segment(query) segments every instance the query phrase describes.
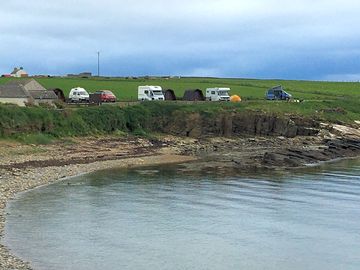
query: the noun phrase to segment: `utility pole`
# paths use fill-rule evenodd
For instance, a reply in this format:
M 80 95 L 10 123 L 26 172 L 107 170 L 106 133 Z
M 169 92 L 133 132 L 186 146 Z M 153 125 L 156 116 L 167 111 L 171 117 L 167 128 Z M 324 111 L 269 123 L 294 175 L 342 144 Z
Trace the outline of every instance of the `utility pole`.
M 98 77 L 100 77 L 100 52 L 99 51 L 97 52 L 98 58 Z

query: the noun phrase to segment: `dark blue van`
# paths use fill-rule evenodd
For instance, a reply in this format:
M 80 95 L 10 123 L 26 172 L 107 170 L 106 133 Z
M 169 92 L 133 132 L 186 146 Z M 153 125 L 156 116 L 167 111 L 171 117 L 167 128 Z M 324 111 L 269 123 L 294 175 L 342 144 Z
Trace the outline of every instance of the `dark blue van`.
M 279 86 L 277 86 L 270 89 L 266 92 L 266 99 L 269 100 L 290 100 L 292 97 L 292 95 L 286 92 L 281 85 Z

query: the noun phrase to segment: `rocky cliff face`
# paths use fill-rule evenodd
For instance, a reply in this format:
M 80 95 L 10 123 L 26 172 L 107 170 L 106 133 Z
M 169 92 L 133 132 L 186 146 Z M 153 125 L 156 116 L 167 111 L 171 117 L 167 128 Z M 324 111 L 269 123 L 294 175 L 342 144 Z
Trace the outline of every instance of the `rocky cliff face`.
M 196 138 L 212 136 L 225 136 L 229 137 L 238 135 L 283 136 L 291 138 L 298 136 L 313 136 L 319 133 L 320 124 L 314 120 L 297 117 L 283 117 L 262 113 L 237 112 L 235 113 L 226 113 L 215 115 L 211 114 L 189 113 L 179 113 L 162 122 L 160 128 L 162 132 L 169 134 L 191 137 Z

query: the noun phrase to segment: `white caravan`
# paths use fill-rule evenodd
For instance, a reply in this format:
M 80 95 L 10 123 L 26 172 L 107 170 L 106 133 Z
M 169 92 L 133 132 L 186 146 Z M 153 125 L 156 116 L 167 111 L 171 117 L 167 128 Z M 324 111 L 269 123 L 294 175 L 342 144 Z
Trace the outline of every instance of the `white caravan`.
M 159 86 L 139 86 L 138 89 L 138 99 L 139 101 L 154 100 L 165 100 L 164 93 L 163 95 L 162 88 Z
M 72 88 L 69 94 L 69 100 L 72 102 L 88 102 L 89 100 L 89 94 L 85 89 L 80 87 Z
M 206 91 L 206 100 L 211 101 L 230 101 L 230 97 L 229 93 L 231 89 L 229 88 L 207 88 Z

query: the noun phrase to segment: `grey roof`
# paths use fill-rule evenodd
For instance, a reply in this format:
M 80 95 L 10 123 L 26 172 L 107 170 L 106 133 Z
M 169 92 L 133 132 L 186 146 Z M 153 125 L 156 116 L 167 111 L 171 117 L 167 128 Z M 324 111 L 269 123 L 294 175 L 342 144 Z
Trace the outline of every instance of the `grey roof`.
M 0 85 L 0 98 L 26 98 L 30 97 L 30 93 L 21 85 L 9 85 L 5 84 L 7 85 Z
M 50 90 L 31 90 L 29 91 L 28 91 L 33 98 L 36 99 L 58 99 L 58 97 L 55 93 L 54 91 Z
M 15 74 L 19 71 L 21 70 L 25 72 L 26 74 L 27 72 L 21 67 L 19 68 L 15 67 L 13 71 L 12 70 L 11 74 Z
M 35 80 L 30 78 L 28 79 L 15 79 L 10 81 L 3 85 L 0 85 L 0 98 L 25 98 L 32 97 L 35 99 L 58 99 L 58 98 L 54 91 L 48 91 L 40 84 Z
M 19 78 L 15 78 L 5 83 L 4 85 L 24 85 L 31 81 L 32 80 L 34 79 L 29 78 L 23 79 Z
M 11 73 L 11 74 L 15 74 L 21 69 L 18 68 L 14 68 L 14 69 Z
M 9 81 L 4 85 L 22 85 L 25 89 L 29 91 L 30 90 L 42 90 L 40 91 L 46 90 L 42 85 L 35 80 L 31 78 L 26 78 L 28 79 L 14 79 Z

